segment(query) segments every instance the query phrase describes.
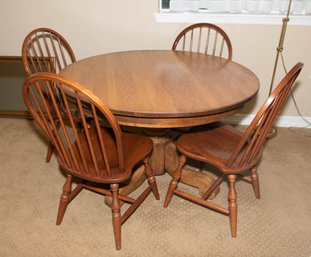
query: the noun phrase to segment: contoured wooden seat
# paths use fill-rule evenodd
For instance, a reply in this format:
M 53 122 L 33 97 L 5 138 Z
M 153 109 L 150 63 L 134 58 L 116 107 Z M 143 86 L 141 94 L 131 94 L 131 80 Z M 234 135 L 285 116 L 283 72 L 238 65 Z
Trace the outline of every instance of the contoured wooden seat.
M 257 164 L 261 157 L 267 135 L 270 130 L 277 115 L 292 87 L 303 66 L 303 63 L 297 63 L 286 75 L 272 93 L 260 109 L 245 132 L 241 132 L 232 126 L 220 122 L 212 124 L 203 130 L 196 128 L 192 131 L 181 136 L 177 141 L 177 149 L 181 154 L 178 165 L 171 180 L 163 206 L 166 208 L 169 204 L 174 194 L 178 195 L 191 201 L 217 211 L 229 216 L 231 228 L 231 233 L 232 237 L 236 237 L 237 233 L 237 194 L 235 188 L 235 183 L 237 175 L 241 175 L 242 179 L 252 184 L 256 198 L 260 199 L 260 194 L 259 181 L 257 171 Z M 188 158 L 210 164 L 219 170 L 220 175 L 201 198 L 181 191 L 177 189 L 183 168 Z M 227 178 L 229 182 L 229 189 L 228 196 L 229 204 L 228 208 L 216 204 L 208 199 L 212 192 Z
M 60 201 L 56 224 L 60 225 L 68 205 L 83 188 L 89 189 L 112 197 L 111 209 L 116 248 L 121 249 L 121 226 L 147 196 L 152 191 L 156 199 L 160 199 L 156 182 L 149 164 L 149 158 L 153 149 L 153 143 L 150 138 L 140 135 L 123 133 L 114 116 L 104 103 L 91 92 L 75 82 L 52 73 L 43 72 L 32 75 L 25 82 L 23 88 L 23 95 L 25 103 L 29 111 L 55 148 L 59 165 L 66 174 L 66 179 Z M 118 193 L 119 184 L 130 179 L 135 167 L 143 162 L 149 185 L 136 200 Z M 121 215 L 119 199 L 132 205 Z M 93 121 L 90 125 L 86 120 L 85 110 L 92 114 Z M 71 109 L 69 101 L 74 97 L 77 104 L 77 110 Z M 82 121 L 82 128 L 77 126 L 75 117 L 77 111 Z M 71 188 L 73 178 L 79 179 L 79 183 L 73 191 Z M 110 190 L 105 189 L 102 185 L 110 185 Z M 105 122 L 105 127 L 101 126 L 101 122 Z

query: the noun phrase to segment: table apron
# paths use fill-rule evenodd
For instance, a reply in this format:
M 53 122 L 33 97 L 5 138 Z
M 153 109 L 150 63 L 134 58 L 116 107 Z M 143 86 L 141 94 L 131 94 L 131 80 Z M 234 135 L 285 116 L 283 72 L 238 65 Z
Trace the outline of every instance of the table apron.
M 239 108 L 235 108 L 235 109 L 219 113 L 214 114 L 210 114 L 203 116 L 189 117 L 167 118 L 135 117 L 123 116 L 119 115 L 115 115 L 120 125 L 135 127 L 148 128 L 174 128 L 189 127 L 207 124 L 213 122 L 221 120 L 228 116 L 232 115 Z

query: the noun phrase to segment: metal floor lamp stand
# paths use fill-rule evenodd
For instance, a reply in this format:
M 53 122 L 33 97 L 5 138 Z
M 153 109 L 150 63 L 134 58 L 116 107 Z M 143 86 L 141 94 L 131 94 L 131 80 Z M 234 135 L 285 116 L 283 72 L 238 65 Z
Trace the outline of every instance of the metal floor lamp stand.
M 286 32 L 287 24 L 289 21 L 289 17 L 291 6 L 292 0 L 289 0 L 289 2 L 286 17 L 282 19 L 283 24 L 279 41 L 279 44 L 277 48 L 277 53 L 274 66 L 271 82 L 269 90 L 269 94 L 268 97 L 269 97 L 272 91 L 275 77 L 278 63 L 279 57 L 283 50 L 284 41 Z M 267 136 L 268 139 L 275 137 L 277 133 L 277 129 L 274 127 L 272 127 Z

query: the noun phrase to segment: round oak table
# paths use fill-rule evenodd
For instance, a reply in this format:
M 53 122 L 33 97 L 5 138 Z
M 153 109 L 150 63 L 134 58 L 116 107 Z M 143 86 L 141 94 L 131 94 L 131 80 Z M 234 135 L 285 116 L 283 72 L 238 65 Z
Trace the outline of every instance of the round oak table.
M 177 164 L 177 155 L 169 133 L 167 129 L 191 127 L 210 123 L 222 119 L 236 111 L 257 94 L 259 87 L 259 81 L 255 74 L 245 67 L 232 61 L 204 54 L 188 52 L 165 50 L 141 50 L 137 51 L 130 51 L 110 53 L 87 58 L 76 62 L 66 67 L 59 75 L 71 78 L 90 90 L 102 100 L 111 110 L 122 126 L 145 128 L 145 132 L 152 136 L 154 143 L 154 150 L 152 158 L 152 166 L 156 175 L 162 174 L 166 169 L 171 175 Z M 210 185 L 210 178 L 206 178 L 205 173 L 191 171 L 183 173 L 182 182 L 198 187 L 201 193 Z

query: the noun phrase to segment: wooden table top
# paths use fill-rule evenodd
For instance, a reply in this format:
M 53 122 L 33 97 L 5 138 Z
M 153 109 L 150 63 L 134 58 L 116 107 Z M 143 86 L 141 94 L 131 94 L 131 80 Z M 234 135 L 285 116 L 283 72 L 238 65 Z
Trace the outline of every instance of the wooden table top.
M 255 96 L 259 88 L 259 81 L 255 74 L 248 69 L 234 62 L 220 58 L 202 54 L 187 52 L 164 50 L 142 50 L 134 51 L 119 52 L 100 55 L 81 60 L 66 67 L 60 74 L 76 81 L 97 95 L 114 113 L 121 124 L 132 126 L 160 128 L 184 127 L 204 124 L 221 119 L 230 114 Z

